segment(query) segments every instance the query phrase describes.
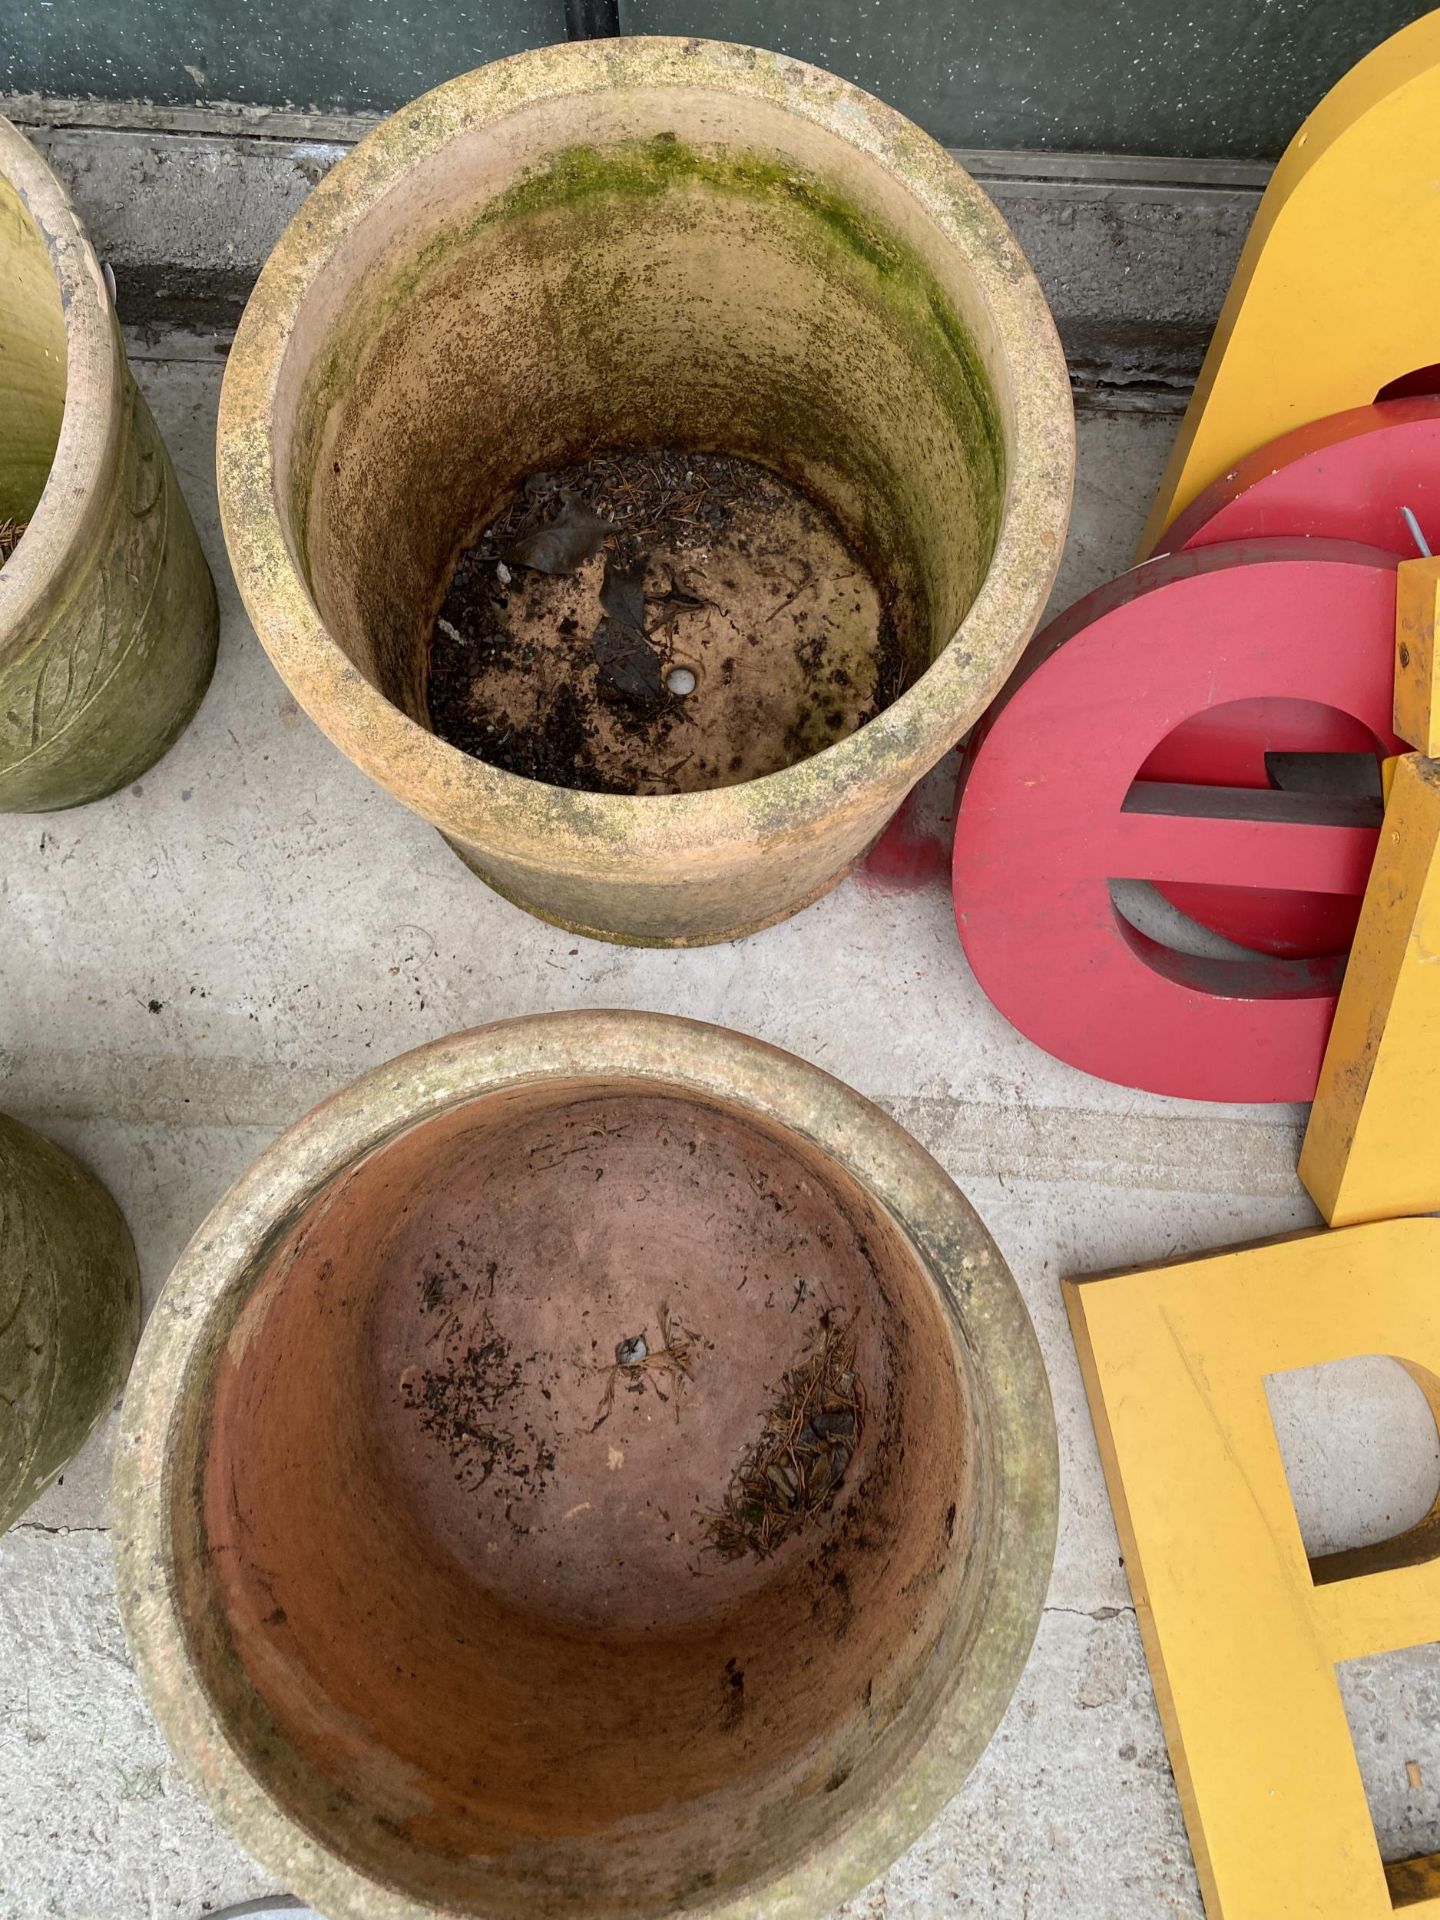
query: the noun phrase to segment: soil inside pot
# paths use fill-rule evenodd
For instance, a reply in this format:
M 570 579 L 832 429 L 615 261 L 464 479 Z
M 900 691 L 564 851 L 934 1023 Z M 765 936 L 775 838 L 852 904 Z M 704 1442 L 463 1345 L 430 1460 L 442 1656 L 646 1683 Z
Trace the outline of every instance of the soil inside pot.
M 445 593 L 431 641 L 428 694 L 433 730 L 456 747 L 499 768 L 552 785 L 608 793 L 655 794 L 710 789 L 760 777 L 807 758 L 862 726 L 902 693 L 912 676 L 899 639 L 893 588 L 872 572 L 824 506 L 780 475 L 749 460 L 718 454 L 637 448 L 595 453 L 570 467 L 530 475 L 459 559 Z

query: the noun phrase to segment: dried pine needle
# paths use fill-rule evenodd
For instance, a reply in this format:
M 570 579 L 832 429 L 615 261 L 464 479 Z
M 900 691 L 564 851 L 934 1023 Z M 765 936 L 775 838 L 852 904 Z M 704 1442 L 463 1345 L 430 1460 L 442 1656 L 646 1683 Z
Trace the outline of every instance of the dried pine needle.
M 796 1532 L 807 1518 L 824 1508 L 837 1492 L 862 1436 L 865 1414 L 864 1391 L 857 1372 L 855 1320 L 840 1328 L 827 1323 L 820 1352 L 786 1373 L 775 1401 L 766 1413 L 764 1431 L 735 1472 L 722 1510 L 708 1519 L 712 1546 L 727 1560 L 751 1552 L 763 1559 Z

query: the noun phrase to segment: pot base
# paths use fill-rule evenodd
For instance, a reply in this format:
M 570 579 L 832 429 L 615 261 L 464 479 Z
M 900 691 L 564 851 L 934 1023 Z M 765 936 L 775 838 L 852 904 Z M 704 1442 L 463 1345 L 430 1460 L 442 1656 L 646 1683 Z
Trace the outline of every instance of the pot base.
M 837 1466 L 815 1445 L 804 1486 L 773 1484 L 774 1550 L 733 1553 L 723 1523 L 743 1461 L 793 1395 L 784 1383 L 847 1341 L 855 1350 L 845 1455 L 866 1439 L 863 1406 L 888 1402 L 891 1368 L 880 1335 L 885 1308 L 857 1231 L 790 1153 L 719 1116 L 671 1100 L 615 1099 L 579 1103 L 510 1130 L 469 1157 L 431 1204 L 414 1211 L 390 1249 L 375 1319 L 373 1396 L 395 1478 L 418 1525 L 495 1598 L 575 1627 L 646 1634 L 722 1615 L 804 1560 L 806 1607 L 832 1611 L 837 1583 L 819 1549 L 832 1535 L 865 1531 L 863 1490 L 865 1451 Z
M 695 935 L 680 934 L 667 938 L 650 938 L 566 919 L 552 912 L 517 889 L 509 888 L 482 864 L 479 856 L 440 830 L 441 839 L 472 874 L 502 898 L 545 923 L 578 936 L 611 944 L 662 949 L 681 949 L 721 944 L 746 938 L 781 923 L 832 892 L 865 859 L 865 852 L 846 864 L 805 897 L 755 921 L 742 923 L 732 928 Z

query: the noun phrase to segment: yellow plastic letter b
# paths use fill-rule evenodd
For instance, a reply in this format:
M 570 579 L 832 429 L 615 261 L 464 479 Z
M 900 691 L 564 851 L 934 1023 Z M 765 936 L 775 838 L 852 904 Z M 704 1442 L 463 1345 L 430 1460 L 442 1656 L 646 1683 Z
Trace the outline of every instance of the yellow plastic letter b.
M 1395 1910 L 1440 1916 L 1440 1855 L 1383 1863 L 1338 1686 L 1336 1664 L 1440 1639 L 1440 1501 L 1421 1525 L 1384 1543 L 1310 1562 L 1303 1544 L 1265 1392 L 1266 1376 L 1367 1354 L 1389 1354 L 1407 1368 L 1440 1416 L 1440 1219 L 1392 1220 L 1215 1253 L 1176 1265 L 1065 1282 L 1066 1300 L 1209 1920 L 1388 1920 Z

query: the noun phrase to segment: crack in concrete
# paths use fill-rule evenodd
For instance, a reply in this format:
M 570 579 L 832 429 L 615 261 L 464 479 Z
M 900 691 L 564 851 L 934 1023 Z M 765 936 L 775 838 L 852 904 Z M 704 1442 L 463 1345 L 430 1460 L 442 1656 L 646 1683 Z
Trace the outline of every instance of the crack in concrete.
M 75 1525 L 71 1526 L 61 1525 L 53 1526 L 34 1521 L 28 1522 L 22 1521 L 15 1524 L 10 1531 L 17 1533 L 30 1532 L 47 1535 L 64 1536 L 72 1534 L 108 1534 L 112 1529 L 110 1525 Z

